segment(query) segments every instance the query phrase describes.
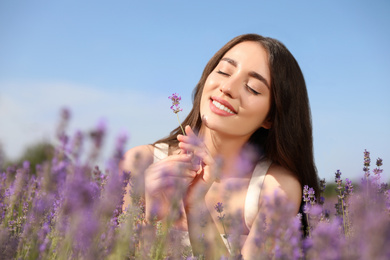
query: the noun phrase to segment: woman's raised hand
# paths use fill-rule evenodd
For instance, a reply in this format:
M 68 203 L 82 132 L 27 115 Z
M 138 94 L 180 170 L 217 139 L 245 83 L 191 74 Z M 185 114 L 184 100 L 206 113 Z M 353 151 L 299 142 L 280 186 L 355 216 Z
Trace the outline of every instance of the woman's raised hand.
M 185 154 L 189 154 L 193 156 L 192 161 L 191 159 L 193 169 L 196 169 L 197 174 L 191 183 L 187 193 L 185 203 L 186 201 L 187 206 L 193 203 L 193 200 L 198 199 L 203 199 L 212 183 L 217 179 L 216 172 L 218 172 L 215 161 L 204 143 L 193 131 L 189 125 L 185 127 L 186 136 L 178 135 L 179 147 L 183 152 Z
M 178 135 L 179 147 L 182 151 L 178 154 L 171 155 L 149 166 L 145 172 L 145 188 L 146 210 L 146 217 L 149 221 L 152 218 L 162 219 L 168 214 L 176 202 L 184 202 L 187 206 L 192 205 L 195 200 L 203 198 L 211 185 L 216 179 L 214 174 L 216 164 L 204 143 L 193 131 L 190 126 L 185 126 L 186 136 L 182 135 Z
M 192 163 L 193 155 L 184 153 L 175 155 L 171 155 L 149 166 L 145 172 L 145 189 L 146 219 L 151 220 L 157 218 L 157 220 L 164 218 L 173 209 L 170 207 L 180 205 L 181 201 L 189 186 L 195 177 L 196 175 L 196 169 L 194 168 Z

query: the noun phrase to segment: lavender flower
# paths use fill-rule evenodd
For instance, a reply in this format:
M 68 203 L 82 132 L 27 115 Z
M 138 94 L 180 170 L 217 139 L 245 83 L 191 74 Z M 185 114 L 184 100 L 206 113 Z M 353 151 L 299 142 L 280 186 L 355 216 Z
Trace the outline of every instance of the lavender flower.
M 64 110 L 62 116 L 62 122 L 59 128 L 59 141 L 53 159 L 37 166 L 36 174 L 32 176 L 29 162 L 24 162 L 20 167 L 12 166 L 0 174 L 0 258 L 9 259 L 148 259 L 192 259 L 189 245 L 182 251 L 181 238 L 167 235 L 161 222 L 145 223 L 145 201 L 137 190 L 140 182 L 132 175 L 132 184 L 128 186 L 129 173 L 119 173 L 118 163 L 123 155 L 126 134 L 119 135 L 111 157 L 103 171 L 97 166 L 92 166 L 94 157 L 82 156 L 81 144 L 86 133 L 77 132 L 73 138 L 69 139 L 65 130 L 65 126 L 70 116 L 69 110 Z M 326 203 L 316 203 L 314 190 L 306 185 L 303 189 L 304 215 L 295 217 L 295 208 L 286 203 L 276 195 L 271 198 L 265 198 L 256 225 L 251 226 L 256 229 L 255 246 L 259 248 L 258 259 L 388 259 L 390 254 L 390 220 L 390 202 L 389 183 L 377 183 L 382 172 L 382 159 L 378 157 L 372 178 L 368 178 L 370 173 L 370 152 L 364 151 L 365 183 L 355 191 L 351 180 L 345 179 L 344 186 L 339 169 L 335 177 L 339 213 L 331 218 Z M 239 236 L 242 231 L 242 211 L 224 216 L 228 205 L 218 202 L 214 207 L 222 224 L 229 248 L 234 254 L 240 250 Z M 104 123 L 100 123 L 91 141 L 95 154 L 101 149 L 106 128 Z M 126 187 L 131 187 L 129 193 L 132 198 L 132 202 L 126 211 L 122 212 L 123 197 Z M 252 163 L 249 151 L 243 154 L 238 169 L 246 169 Z M 301 238 L 301 221 L 307 219 L 311 233 L 308 238 Z M 180 98 L 175 93 L 171 98 L 173 102 L 172 108 L 176 114 L 180 111 L 179 104 Z M 325 188 L 325 181 L 321 179 L 320 188 L 321 195 Z M 81 162 L 80 158 L 86 158 L 87 162 Z M 236 255 L 231 259 L 241 259 Z M 228 226 L 229 236 L 225 232 Z
M 177 116 L 177 117 L 179 124 L 180 127 L 182 131 L 183 135 L 185 135 L 185 132 L 180 121 L 178 114 L 178 112 L 182 111 L 183 110 L 179 107 L 180 103 L 181 97 L 175 93 L 171 95 L 173 96 L 167 97 L 172 100 L 172 106 L 170 107 Z
M 303 191 L 303 201 L 305 202 L 309 202 L 310 200 L 309 195 L 308 197 L 309 192 L 309 188 L 308 185 L 305 185 Z
M 344 194 L 347 196 L 351 195 L 353 192 L 353 188 L 352 181 L 347 178 L 346 177 L 345 185 L 345 189 Z
M 222 213 L 223 211 L 223 204 L 220 202 L 219 202 L 215 205 L 214 209 L 215 207 L 215 209 L 218 213 Z
M 315 192 L 313 188 L 309 188 L 308 192 L 308 196 L 310 200 L 310 204 L 313 206 L 315 204 L 316 200 L 315 196 Z
M 337 170 L 335 174 L 335 181 L 337 185 L 336 191 L 339 192 L 342 190 L 342 183 L 341 174 L 342 174 L 340 170 Z
M 378 166 L 373 170 L 374 176 L 374 178 L 377 183 L 377 185 L 379 185 L 380 177 L 381 179 L 381 174 L 383 171 L 384 170 L 379 167 L 382 166 L 382 162 L 383 162 L 381 158 L 378 158 L 376 162 L 376 166 Z
M 215 210 L 219 213 L 218 219 L 221 221 L 224 231 L 224 237 L 226 238 L 229 250 L 230 252 L 231 250 L 231 246 L 228 238 L 229 238 L 228 234 L 227 234 L 224 221 L 225 215 L 226 214 L 222 214 L 223 212 L 223 208 L 224 208 L 222 203 L 220 202 L 219 202 L 214 206 Z
M 370 152 L 368 152 L 365 148 L 364 155 L 364 164 L 363 171 L 365 172 L 365 176 L 367 179 L 370 175 L 369 168 L 371 160 L 370 157 Z
M 80 154 L 81 156 L 83 140 L 83 135 L 81 131 L 76 131 L 76 132 L 73 138 L 71 145 L 69 149 L 69 151 L 73 156 L 76 159 L 74 160 L 79 160 Z
M 283 197 L 279 196 L 276 191 L 272 197 L 266 197 L 263 202 L 264 211 L 262 211 L 258 217 L 257 228 L 256 245 L 260 250 L 257 259 L 301 259 L 301 234 L 300 230 L 301 226 L 300 220 L 297 216 L 293 205 Z
M 382 166 L 383 160 L 380 158 L 378 158 L 376 162 L 376 164 L 378 167 Z
M 323 195 L 325 191 L 326 185 L 326 183 L 325 179 L 321 179 L 320 182 L 320 197 L 319 204 L 322 205 L 324 204 L 325 200 L 325 199 Z
M 60 122 L 58 126 L 57 127 L 57 138 L 60 140 L 62 140 L 67 137 L 66 136 L 65 131 L 66 133 L 66 128 L 69 122 L 71 115 L 71 113 L 69 109 L 67 108 L 63 108 L 60 112 Z
M 340 233 L 339 228 L 340 225 L 336 218 L 335 220 L 329 223 L 325 222 L 320 222 L 312 232 L 312 236 L 304 241 L 304 249 L 306 252 L 306 259 L 342 259 L 342 252 L 346 242 L 344 238 Z
M 177 113 L 183 110 L 179 107 L 180 103 L 181 97 L 179 96 L 175 93 L 173 94 L 171 94 L 173 95 L 168 98 L 172 100 L 172 106 L 170 108 L 174 111 L 172 112 Z

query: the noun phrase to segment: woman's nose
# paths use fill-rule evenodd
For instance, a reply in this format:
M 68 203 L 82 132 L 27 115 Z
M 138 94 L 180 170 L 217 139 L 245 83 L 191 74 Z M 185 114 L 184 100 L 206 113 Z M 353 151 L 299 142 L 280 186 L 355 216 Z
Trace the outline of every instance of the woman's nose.
M 231 77 L 222 82 L 219 89 L 223 93 L 227 96 L 231 98 L 235 98 L 237 97 L 239 82 L 238 84 L 237 80 L 232 77 Z

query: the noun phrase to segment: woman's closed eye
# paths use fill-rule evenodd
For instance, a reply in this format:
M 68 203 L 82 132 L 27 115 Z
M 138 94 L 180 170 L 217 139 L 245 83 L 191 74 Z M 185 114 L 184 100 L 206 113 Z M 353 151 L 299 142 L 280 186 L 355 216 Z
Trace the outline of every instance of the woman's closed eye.
M 245 86 L 248 91 L 252 94 L 257 95 L 261 94 L 261 93 L 255 90 L 248 85 L 246 84 Z M 221 75 L 230 77 L 230 74 L 227 73 L 221 70 L 219 70 L 215 71 L 219 74 L 221 74 Z
M 248 85 L 246 83 L 245 87 L 246 85 L 247 90 L 251 93 L 255 95 L 259 95 L 261 93 L 257 91 L 252 88 Z
M 217 73 L 225 76 L 229 76 L 231 75 L 227 73 L 220 70 L 218 70 Z

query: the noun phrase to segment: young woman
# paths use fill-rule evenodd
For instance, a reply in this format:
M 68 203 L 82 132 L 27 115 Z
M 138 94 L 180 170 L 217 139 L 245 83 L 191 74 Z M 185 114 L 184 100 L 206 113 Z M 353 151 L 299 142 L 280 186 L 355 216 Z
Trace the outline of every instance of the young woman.
M 133 190 L 145 198 L 146 219 L 164 219 L 174 207 L 179 213 L 173 227 L 188 232 L 194 254 L 200 254 L 207 244 L 207 256 L 211 258 L 229 254 L 228 244 L 221 234 L 233 232 L 240 233 L 242 240 L 240 251 L 245 260 L 253 258 L 256 253 L 254 243 L 258 230 L 255 226 L 261 221 L 259 215 L 266 197 L 271 198 L 277 194 L 287 198 L 294 206 L 297 214 L 302 203 L 302 189 L 304 185 L 312 186 L 318 195 L 318 179 L 313 157 L 312 130 L 309 104 L 305 82 L 298 64 L 286 47 L 277 40 L 254 34 L 245 34 L 232 39 L 213 56 L 206 66 L 193 94 L 193 108 L 183 123 L 187 135 L 183 135 L 180 127 L 173 130 L 169 136 L 152 144 L 133 148 L 126 153 L 121 165 L 122 170 L 131 172 L 133 180 Z M 219 219 L 221 208 L 215 208 L 218 202 L 222 203 L 226 221 L 235 219 L 234 224 L 224 226 Z M 124 209 L 131 202 L 128 195 L 125 200 Z M 225 249 L 217 252 L 216 247 Z M 174 198 L 180 198 L 178 204 Z

